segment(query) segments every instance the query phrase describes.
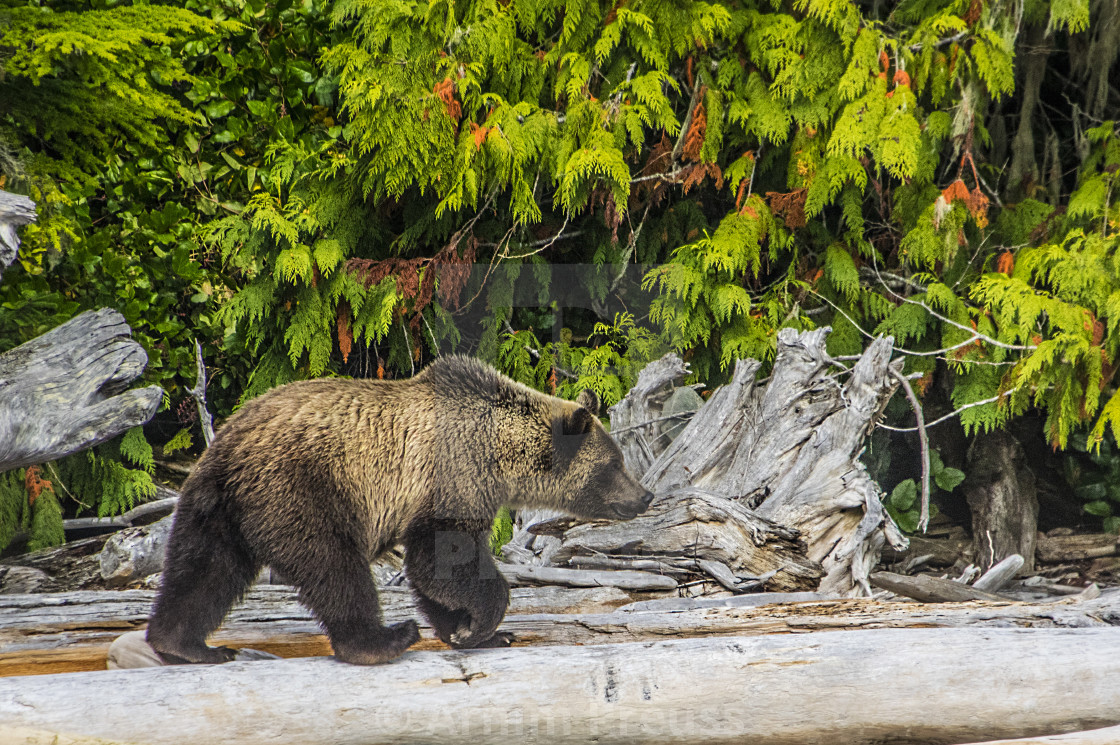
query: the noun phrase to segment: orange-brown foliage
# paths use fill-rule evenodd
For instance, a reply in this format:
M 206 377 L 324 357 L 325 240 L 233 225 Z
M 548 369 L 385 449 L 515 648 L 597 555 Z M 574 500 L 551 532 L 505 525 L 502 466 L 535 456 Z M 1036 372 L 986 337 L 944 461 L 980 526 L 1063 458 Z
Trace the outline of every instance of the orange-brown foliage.
M 52 482 L 41 477 L 41 466 L 36 465 L 28 467 L 25 473 L 25 488 L 27 492 L 29 504 L 33 504 L 43 491 L 53 491 L 53 486 Z
M 350 308 L 348 303 L 344 301 L 339 304 L 336 324 L 339 341 L 339 348 L 345 364 L 348 360 L 348 356 L 352 349 L 353 336 L 351 325 Z
M 723 182 L 723 177 L 722 170 L 714 163 L 697 163 L 682 169 L 680 178 L 683 189 L 683 193 L 687 194 L 692 187 L 701 183 L 710 175 L 716 183 L 716 189 L 722 188 Z
M 788 193 L 768 192 L 766 194 L 772 212 L 782 217 L 786 227 L 791 229 L 806 226 L 806 220 L 804 210 L 808 188 L 801 188 Z
M 456 84 L 451 78 L 446 78 L 434 85 L 433 91 L 441 100 L 449 117 L 456 126 L 461 116 L 461 105 L 455 96 L 456 92 Z
M 1014 268 L 1015 260 L 1013 253 L 1010 251 L 1003 251 L 999 256 L 997 260 L 996 271 L 1003 274 L 1010 276 Z
M 707 88 L 702 86 L 698 93 L 696 106 L 695 106 L 689 128 L 686 134 L 681 153 L 684 159 L 694 161 L 700 161 L 700 152 L 705 139 L 707 122 L 706 109 L 703 101 Z

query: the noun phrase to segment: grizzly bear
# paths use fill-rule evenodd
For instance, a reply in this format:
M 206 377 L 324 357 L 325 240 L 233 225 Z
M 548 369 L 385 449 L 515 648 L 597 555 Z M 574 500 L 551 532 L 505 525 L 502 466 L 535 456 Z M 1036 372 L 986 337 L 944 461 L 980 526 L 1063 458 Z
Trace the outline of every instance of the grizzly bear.
M 399 656 L 420 637 L 414 620 L 384 627 L 369 562 L 400 542 L 405 546 L 405 571 L 419 608 L 442 641 L 457 649 L 506 645 L 508 640 L 495 632 L 508 606 L 508 585 L 495 566 L 487 544 L 492 522 L 500 506 L 553 508 L 586 518 L 630 519 L 645 510 L 654 497 L 626 471 L 620 451 L 598 420 L 599 398 L 585 390 L 574 403 L 549 396 L 512 381 L 480 361 L 462 355 L 442 357 L 412 379 L 390 381 L 322 379 L 286 384 L 248 402 L 226 423 L 183 486 L 169 542 L 160 589 L 146 635 L 150 645 L 168 663 L 212 663 L 232 660 L 233 650 L 207 646 L 206 640 L 267 564 L 298 588 L 299 597 L 326 631 L 337 659 L 356 664 L 378 664 Z

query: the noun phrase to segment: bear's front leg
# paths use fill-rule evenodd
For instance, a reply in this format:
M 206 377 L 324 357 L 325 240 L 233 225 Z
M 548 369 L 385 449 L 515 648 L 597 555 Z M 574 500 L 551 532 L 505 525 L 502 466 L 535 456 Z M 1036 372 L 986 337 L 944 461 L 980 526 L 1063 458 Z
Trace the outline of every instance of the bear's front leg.
M 488 546 L 489 526 L 449 520 L 429 520 L 409 527 L 405 537 L 405 568 L 419 608 L 432 625 L 440 639 L 454 648 L 509 647 L 510 635 L 494 633 L 505 615 L 509 600 L 508 584 L 496 567 Z

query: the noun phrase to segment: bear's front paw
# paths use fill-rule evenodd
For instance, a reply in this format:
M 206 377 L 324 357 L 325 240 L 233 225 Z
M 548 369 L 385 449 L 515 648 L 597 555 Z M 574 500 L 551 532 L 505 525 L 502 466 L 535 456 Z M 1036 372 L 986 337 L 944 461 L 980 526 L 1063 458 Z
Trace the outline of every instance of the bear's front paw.
M 448 644 L 456 649 L 470 649 L 501 648 L 510 647 L 514 638 L 513 634 L 506 632 L 495 633 L 487 638 L 473 635 L 466 629 L 461 628 L 452 634 Z
M 371 665 L 384 663 L 398 657 L 413 644 L 420 640 L 418 624 L 412 619 L 392 625 L 382 630 L 374 640 L 365 643 L 347 642 L 331 642 L 337 659 L 350 664 Z

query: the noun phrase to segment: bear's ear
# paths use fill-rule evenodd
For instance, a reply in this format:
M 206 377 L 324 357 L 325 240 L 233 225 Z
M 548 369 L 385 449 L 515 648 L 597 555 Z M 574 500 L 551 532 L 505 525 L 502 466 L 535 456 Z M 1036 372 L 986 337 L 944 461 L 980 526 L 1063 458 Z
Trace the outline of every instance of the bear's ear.
M 569 436 L 574 435 L 584 435 L 590 432 L 594 426 L 595 418 L 586 408 L 582 406 L 562 416 L 562 433 Z
M 584 408 L 593 416 L 599 416 L 600 410 L 600 400 L 597 394 L 592 389 L 584 389 L 579 395 L 575 402 Z

